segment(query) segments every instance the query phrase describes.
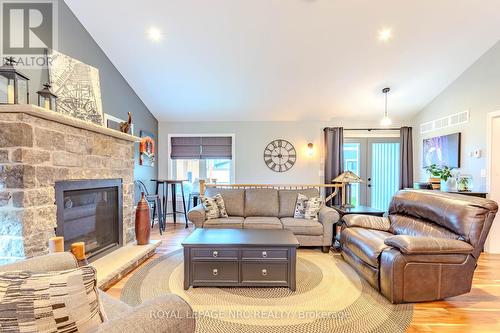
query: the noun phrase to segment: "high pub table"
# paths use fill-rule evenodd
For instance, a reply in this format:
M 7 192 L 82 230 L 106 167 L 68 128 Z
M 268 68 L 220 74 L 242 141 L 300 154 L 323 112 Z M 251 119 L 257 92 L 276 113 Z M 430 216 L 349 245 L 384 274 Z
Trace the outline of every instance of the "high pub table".
M 188 223 L 186 207 L 183 184 L 186 180 L 160 179 L 151 179 L 151 181 L 156 182 L 156 194 L 159 194 L 160 184 L 162 187 L 162 192 L 163 214 L 166 223 L 166 215 L 173 215 L 174 224 L 176 225 L 177 213 L 184 215 L 185 221 L 185 228 L 188 228 Z M 183 211 L 177 211 L 177 203 L 176 201 L 177 187 L 179 184 L 180 186 L 182 197 Z M 170 213 L 167 212 L 168 190 L 169 184 L 171 188 L 171 194 L 172 212 Z

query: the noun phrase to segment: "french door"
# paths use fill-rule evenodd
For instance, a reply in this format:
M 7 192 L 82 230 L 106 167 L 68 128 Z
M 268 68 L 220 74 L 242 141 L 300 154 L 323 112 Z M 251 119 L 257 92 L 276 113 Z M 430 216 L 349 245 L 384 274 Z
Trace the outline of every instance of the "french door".
M 398 137 L 387 137 L 381 138 L 376 137 L 372 138 L 344 138 L 344 169 L 349 170 L 360 176 L 363 181 L 361 184 L 352 184 L 352 195 L 351 202 L 355 205 L 364 205 L 386 211 L 393 195 L 399 188 L 400 162 L 400 141 Z

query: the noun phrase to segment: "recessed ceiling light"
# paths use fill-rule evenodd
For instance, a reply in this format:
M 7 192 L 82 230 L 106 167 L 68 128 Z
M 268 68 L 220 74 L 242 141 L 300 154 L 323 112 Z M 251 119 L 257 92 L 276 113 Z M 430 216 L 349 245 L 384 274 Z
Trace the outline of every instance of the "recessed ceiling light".
M 147 31 L 148 38 L 155 42 L 159 42 L 163 37 L 163 34 L 158 28 L 152 27 Z
M 392 38 L 392 33 L 391 29 L 387 28 L 384 28 L 378 32 L 378 39 L 383 42 L 386 42 Z

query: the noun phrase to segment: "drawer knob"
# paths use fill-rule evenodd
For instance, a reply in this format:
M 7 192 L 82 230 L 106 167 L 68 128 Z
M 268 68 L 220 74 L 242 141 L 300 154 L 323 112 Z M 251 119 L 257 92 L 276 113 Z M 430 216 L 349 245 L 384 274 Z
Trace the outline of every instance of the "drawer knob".
M 218 257 L 218 251 L 213 251 L 213 257 Z
M 219 275 L 218 274 L 218 269 L 213 269 L 212 274 L 215 276 Z
M 267 257 L 267 252 L 265 251 L 262 252 L 262 257 L 265 258 Z
M 267 276 L 267 269 L 262 269 L 262 276 Z

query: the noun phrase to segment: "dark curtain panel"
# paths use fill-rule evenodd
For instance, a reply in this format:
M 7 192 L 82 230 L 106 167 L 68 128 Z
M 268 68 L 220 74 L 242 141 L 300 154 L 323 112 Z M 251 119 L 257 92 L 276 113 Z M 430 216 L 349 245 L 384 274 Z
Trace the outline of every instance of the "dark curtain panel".
M 401 127 L 400 132 L 400 154 L 401 158 L 400 167 L 400 189 L 408 188 L 412 188 L 414 180 L 413 179 L 413 154 L 412 131 L 412 127 Z
M 343 148 L 344 140 L 342 127 L 336 127 L 332 128 L 325 128 L 324 131 L 325 163 L 324 177 L 325 184 L 331 184 L 333 179 L 343 172 L 344 163 L 343 154 Z M 339 189 L 339 194 L 334 197 L 332 201 L 334 205 L 342 205 L 341 196 L 341 192 Z M 327 189 L 326 196 L 328 196 L 332 193 L 332 189 Z

